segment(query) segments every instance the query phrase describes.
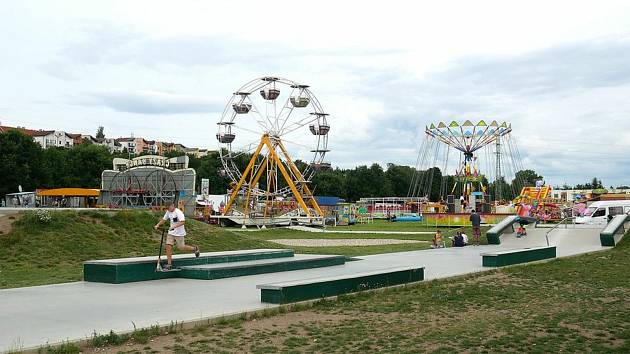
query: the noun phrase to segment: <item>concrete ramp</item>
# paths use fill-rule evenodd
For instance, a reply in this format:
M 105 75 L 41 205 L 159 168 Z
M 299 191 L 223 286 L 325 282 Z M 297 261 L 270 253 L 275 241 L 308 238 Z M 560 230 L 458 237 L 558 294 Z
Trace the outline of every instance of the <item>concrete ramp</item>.
M 505 233 L 501 236 L 501 243 L 499 247 L 502 249 L 517 249 L 539 247 L 547 246 L 546 234 L 548 237 L 550 246 L 557 246 L 557 257 L 568 256 L 605 249 L 607 248 L 601 246 L 599 234 L 602 228 L 581 228 L 569 226 L 566 228 L 561 227 L 553 229 L 549 228 L 537 228 L 531 227 L 527 228 L 527 236 L 517 238 L 515 232 Z
M 528 228 L 527 231 L 527 235 L 520 238 L 516 238 L 516 232 L 511 232 L 502 234 L 500 238 L 500 244 L 498 247 L 502 249 L 515 249 L 535 247 L 547 246 L 545 234 L 549 229 L 544 229 Z
M 601 228 L 568 228 L 566 229 L 560 228 L 552 231 L 549 235 L 550 244 L 558 246 L 558 257 L 575 255 L 610 248 L 601 246 L 599 235 Z

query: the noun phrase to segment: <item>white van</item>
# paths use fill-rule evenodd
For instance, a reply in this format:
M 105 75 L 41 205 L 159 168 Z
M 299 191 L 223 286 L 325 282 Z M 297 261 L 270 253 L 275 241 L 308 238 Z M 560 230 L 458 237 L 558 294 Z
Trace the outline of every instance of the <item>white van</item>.
M 591 203 L 588 207 L 584 217 L 576 217 L 575 222 L 579 224 L 607 224 L 609 215 L 613 217 L 617 215 L 624 214 L 630 215 L 630 200 L 614 200 L 612 201 L 599 201 Z

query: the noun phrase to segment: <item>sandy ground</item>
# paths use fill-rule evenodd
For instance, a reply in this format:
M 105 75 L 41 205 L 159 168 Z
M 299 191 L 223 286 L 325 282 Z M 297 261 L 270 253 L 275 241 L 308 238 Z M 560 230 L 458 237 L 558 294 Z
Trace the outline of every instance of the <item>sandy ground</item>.
M 14 213 L 9 213 L 7 214 L 0 214 L 0 235 L 4 235 L 9 234 L 12 228 L 12 223 L 17 220 L 23 216 L 22 214 Z
M 389 239 L 274 239 L 269 241 L 289 246 L 318 247 L 351 246 L 374 246 L 378 245 L 401 244 L 422 243 L 426 243 L 429 241 L 411 240 Z

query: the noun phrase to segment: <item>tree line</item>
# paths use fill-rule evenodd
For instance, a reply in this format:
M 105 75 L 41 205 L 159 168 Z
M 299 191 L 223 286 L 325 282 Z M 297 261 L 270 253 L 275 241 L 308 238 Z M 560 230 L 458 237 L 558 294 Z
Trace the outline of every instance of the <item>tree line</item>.
M 103 171 L 113 169 L 112 160 L 117 157 L 124 158 L 130 157 L 127 151 L 111 153 L 107 147 L 93 144 L 88 141 L 70 148 L 58 147 L 43 148 L 30 137 L 14 130 L 0 134 L 0 165 L 4 171 L 0 175 L 0 196 L 17 192 L 20 185 L 23 191 L 33 191 L 39 188 L 47 189 L 68 187 L 87 188 L 101 188 L 101 175 Z M 209 177 L 214 188 L 213 192 L 227 189 L 227 181 L 223 181 L 219 174 L 221 162 L 216 154 L 200 159 L 190 156 L 189 166 L 197 171 L 198 186 L 202 177 Z M 168 158 L 182 154 L 170 152 Z
M 18 186 L 22 185 L 23 191 L 33 191 L 38 188 L 59 188 L 63 187 L 100 188 L 101 174 L 103 170 L 112 169 L 112 159 L 116 157 L 128 158 L 128 152 L 112 153 L 104 146 L 85 143 L 69 148 L 50 148 L 44 149 L 31 138 L 17 131 L 10 131 L 0 134 L 0 164 L 4 172 L 0 174 L 0 196 L 18 191 Z M 451 192 L 455 183 L 455 176 L 445 175 L 437 167 L 424 171 L 416 171 L 413 167 L 393 164 L 387 164 L 384 169 L 380 164 L 375 163 L 370 166 L 364 165 L 346 169 L 337 168 L 319 171 L 313 178 L 312 189 L 316 195 L 338 196 L 348 201 L 355 201 L 362 197 L 408 196 L 410 192 L 417 196 L 421 194 L 416 190 L 415 194 L 410 188 L 413 178 L 426 179 L 430 176 L 426 195 L 432 200 L 439 200 Z M 210 179 L 210 194 L 225 194 L 229 186 L 229 179 L 221 174 L 222 164 L 217 152 L 198 158 L 189 154 L 189 167 L 196 170 L 198 190 L 202 178 Z M 513 199 L 520 190 L 519 182 L 534 186 L 535 181 L 542 178 L 535 171 L 526 170 L 517 172 L 517 179 L 510 181 L 500 180 L 492 184 L 485 183 L 491 196 L 497 194 L 495 189 L 500 188 L 503 199 Z M 243 170 L 250 157 L 246 154 L 241 154 L 235 163 Z M 601 180 L 594 179 L 589 185 L 601 186 Z M 182 155 L 178 151 L 164 154 L 168 157 Z M 303 167 L 306 163 L 296 160 L 298 167 Z

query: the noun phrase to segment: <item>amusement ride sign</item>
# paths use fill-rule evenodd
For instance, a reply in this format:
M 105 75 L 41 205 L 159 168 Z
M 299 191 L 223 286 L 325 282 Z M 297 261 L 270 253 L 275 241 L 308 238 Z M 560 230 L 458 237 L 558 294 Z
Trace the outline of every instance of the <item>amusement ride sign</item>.
M 137 167 L 160 167 L 174 170 L 183 168 L 187 168 L 188 162 L 187 156 L 170 158 L 154 155 L 146 155 L 133 158 L 134 159 L 115 158 L 113 161 L 114 169 L 120 171 Z

